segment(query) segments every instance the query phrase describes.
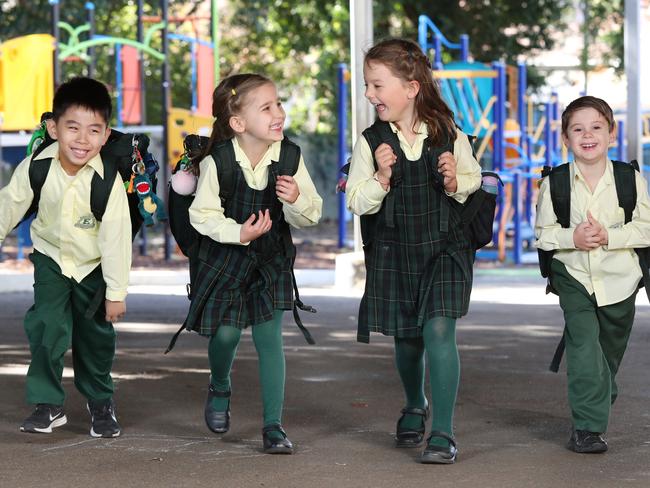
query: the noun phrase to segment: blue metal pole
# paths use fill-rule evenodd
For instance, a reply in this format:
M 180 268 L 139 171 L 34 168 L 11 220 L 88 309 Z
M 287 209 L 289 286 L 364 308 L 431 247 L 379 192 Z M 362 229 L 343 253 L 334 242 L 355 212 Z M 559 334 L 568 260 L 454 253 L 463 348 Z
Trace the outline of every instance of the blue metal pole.
M 434 65 L 434 69 L 439 70 L 443 69 L 442 58 L 442 41 L 440 37 L 436 35 L 434 38 L 434 46 L 435 52 Z
M 532 203 L 533 189 L 533 179 L 529 176 L 526 182 L 525 218 L 526 220 L 532 227 L 532 211 L 533 207 Z M 528 162 L 527 169 L 527 173 L 530 174 L 532 171 L 533 164 L 532 159 L 532 148 L 533 144 L 531 135 L 525 134 L 526 144 L 526 154 Z
M 549 102 L 545 102 L 545 114 L 546 118 L 545 129 L 545 144 L 546 148 L 545 153 L 545 164 L 549 166 L 553 166 L 553 136 L 551 123 L 552 115 L 552 104 Z
M 418 19 L 418 38 L 419 44 L 424 53 L 427 54 L 428 47 L 427 38 L 427 23 L 426 19 L 427 19 L 425 15 L 420 15 Z
M 617 159 L 620 161 L 624 161 L 626 156 L 625 155 L 625 124 L 623 120 L 618 121 L 617 145 Z
M 553 109 L 552 113 L 553 117 L 553 121 L 557 121 L 559 118 L 559 98 L 557 92 L 552 92 L 552 105 Z M 553 148 L 554 152 L 559 150 L 560 136 L 560 129 L 554 129 L 553 132 Z
M 460 37 L 460 42 L 461 46 L 460 51 L 461 57 L 461 61 L 466 62 L 468 61 L 469 51 L 469 36 L 466 34 L 462 34 Z
M 518 171 L 513 174 L 513 201 L 514 213 L 513 220 L 514 228 L 513 251 L 513 259 L 515 264 L 520 264 L 521 262 L 522 249 L 521 228 L 521 175 Z
M 340 169 L 346 164 L 347 148 L 347 86 L 346 77 L 347 67 L 345 63 L 340 63 L 338 69 L 338 90 L 339 94 L 338 99 L 338 159 L 339 177 L 341 177 Z M 345 195 L 341 192 L 338 196 L 338 248 L 345 248 L 346 234 L 346 218 Z
M 499 148 L 499 157 L 500 165 L 499 169 L 503 169 L 503 165 L 505 162 L 505 125 L 507 117 L 506 107 L 507 99 L 506 74 L 506 66 L 504 62 L 499 62 L 499 74 L 500 86 L 501 102 L 499 105 L 500 115 L 499 119 L 500 119 L 499 137 L 500 141 Z
M 518 69 L 518 88 L 517 93 L 518 121 L 521 133 L 520 138 L 520 143 L 524 149 L 528 141 L 526 137 L 527 131 L 527 109 L 526 102 L 527 74 L 525 63 L 519 62 L 517 67 Z

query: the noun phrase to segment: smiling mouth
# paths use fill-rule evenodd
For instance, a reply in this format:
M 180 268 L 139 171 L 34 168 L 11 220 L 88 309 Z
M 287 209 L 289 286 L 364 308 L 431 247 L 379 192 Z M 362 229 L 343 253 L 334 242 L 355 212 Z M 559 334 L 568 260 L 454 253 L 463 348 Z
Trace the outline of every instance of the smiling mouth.
M 584 149 L 592 149 L 596 147 L 597 145 L 596 143 L 593 143 L 589 144 L 583 144 L 582 147 Z
M 88 153 L 90 151 L 86 150 L 79 149 L 73 148 L 71 148 L 72 153 L 77 157 L 81 158 L 85 157 Z
M 274 124 L 270 126 L 270 129 L 274 131 L 282 130 L 283 129 L 283 125 L 281 124 Z
M 386 110 L 387 108 L 384 104 L 378 103 L 379 104 L 375 104 L 375 107 L 378 112 L 381 112 Z

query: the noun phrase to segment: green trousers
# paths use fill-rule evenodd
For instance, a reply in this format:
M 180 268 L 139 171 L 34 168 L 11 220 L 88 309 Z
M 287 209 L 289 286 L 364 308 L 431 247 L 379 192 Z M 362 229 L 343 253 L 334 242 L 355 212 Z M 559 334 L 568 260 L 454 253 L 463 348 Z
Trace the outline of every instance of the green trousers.
M 594 294 L 588 294 L 586 289 L 568 273 L 564 265 L 554 258 L 551 265 L 551 277 L 553 286 L 558 292 L 565 320 L 565 333 L 568 386 L 568 397 L 575 429 L 601 433 L 606 431 L 611 407 L 617 396 L 615 377 L 626 348 L 634 319 L 636 292 L 621 302 L 605 306 L 598 306 Z
M 61 405 L 65 402 L 65 393 L 61 383 L 64 364 L 64 356 L 71 345 L 75 386 L 88 400 L 103 401 L 111 399 L 113 394 L 113 382 L 110 374 L 115 351 L 115 332 L 111 323 L 105 320 L 105 308 L 102 304 L 91 319 L 84 316 L 92 299 L 103 284 L 103 277 L 99 266 L 79 283 L 64 276 L 55 261 L 36 250 L 30 257 L 34 265 L 34 304 L 25 315 L 24 324 L 30 347 L 31 359 L 26 382 L 26 397 L 29 404 L 46 403 Z

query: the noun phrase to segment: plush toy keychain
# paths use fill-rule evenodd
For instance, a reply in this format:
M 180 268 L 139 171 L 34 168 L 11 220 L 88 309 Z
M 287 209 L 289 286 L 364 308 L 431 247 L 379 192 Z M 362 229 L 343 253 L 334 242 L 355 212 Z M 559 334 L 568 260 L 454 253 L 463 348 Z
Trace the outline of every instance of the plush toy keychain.
M 188 155 L 188 150 L 187 148 L 177 165 L 177 170 L 171 175 L 171 185 L 173 189 L 177 194 L 185 196 L 193 194 L 196 190 L 197 182 L 197 176 L 191 171 L 192 162 Z
M 137 141 L 134 137 L 133 148 L 133 159 L 132 174 L 127 191 L 129 194 L 135 192 L 139 198 L 138 208 L 146 226 L 152 226 L 154 223 L 153 216 L 154 212 L 159 221 L 168 219 L 162 201 L 153 190 L 151 180 L 146 172 L 146 168 L 137 146 Z

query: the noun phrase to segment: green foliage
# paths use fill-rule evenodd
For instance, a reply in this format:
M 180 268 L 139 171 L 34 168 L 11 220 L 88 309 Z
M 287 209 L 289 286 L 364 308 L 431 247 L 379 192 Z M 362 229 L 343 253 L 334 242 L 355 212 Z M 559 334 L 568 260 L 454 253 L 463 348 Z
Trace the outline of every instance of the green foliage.
M 623 0 L 582 0 L 579 7 L 583 14 L 584 20 L 581 26 L 584 42 L 584 46 L 581 58 L 581 65 L 586 72 L 591 69 L 597 64 L 613 67 L 620 76 L 624 71 L 624 34 L 623 30 L 624 20 L 624 10 Z

